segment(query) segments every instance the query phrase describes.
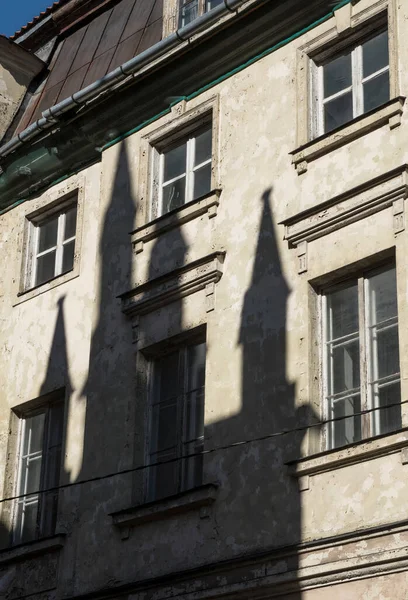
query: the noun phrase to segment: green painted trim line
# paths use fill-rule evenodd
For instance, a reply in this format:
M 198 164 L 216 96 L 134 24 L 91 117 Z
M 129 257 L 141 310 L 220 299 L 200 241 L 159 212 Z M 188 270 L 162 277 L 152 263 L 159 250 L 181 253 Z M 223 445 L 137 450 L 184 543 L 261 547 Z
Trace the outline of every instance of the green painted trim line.
M 168 108 L 159 113 L 153 117 L 145 121 L 124 134 L 122 134 L 113 140 L 102 146 L 101 150 L 103 151 L 107 149 L 126 138 L 142 129 L 146 126 L 160 118 L 165 115 L 171 113 L 171 107 L 179 102 L 182 98 L 181 96 L 179 100 L 173 101 Z
M 187 101 L 196 97 L 205 91 L 243 70 L 254 63 L 277 50 L 306 33 L 327 20 L 333 16 L 335 11 L 351 2 L 353 0 L 341 0 L 330 12 L 316 21 L 288 37 L 225 74 L 221 76 L 187 96 L 181 96 L 170 103 L 169 107 L 135 127 L 105 144 L 101 149 L 102 152 L 137 132 L 171 112 L 172 107 L 182 100 Z M 98 162 L 97 159 L 55 180 L 42 190 L 41 193 L 62 182 L 74 175 Z M 33 196 L 28 197 L 17 201 L 10 206 L 0 211 L 0 215 L 2 215 L 28 200 Z
M 327 20 L 333 16 L 335 11 L 351 2 L 353 0 L 343 0 L 334 6 L 331 12 L 325 15 L 316 21 L 281 41 L 223 75 L 195 91 L 187 96 L 182 96 L 170 104 L 168 109 L 163 110 L 163 111 L 127 132 L 119 136 L 102 147 L 102 151 L 123 140 L 147 126 L 170 112 L 173 106 L 182 100 L 190 100 L 232 76 L 238 73 L 254 63 L 284 46 Z
M 77 174 L 85 169 L 96 164 L 101 161 L 96 160 L 86 164 L 79 168 L 51 182 L 44 188 L 38 193 L 42 193 L 41 194 L 58 184 Z M 33 193 L 33 194 L 17 201 L 15 203 L 4 209 L 0 210 L 0 216 L 4 214 L 23 203 L 29 200 L 38 194 Z
M 0 211 L 0 216 L 6 213 L 26 201 L 26 199 L 22 199 L 15 202 L 15 203 Z

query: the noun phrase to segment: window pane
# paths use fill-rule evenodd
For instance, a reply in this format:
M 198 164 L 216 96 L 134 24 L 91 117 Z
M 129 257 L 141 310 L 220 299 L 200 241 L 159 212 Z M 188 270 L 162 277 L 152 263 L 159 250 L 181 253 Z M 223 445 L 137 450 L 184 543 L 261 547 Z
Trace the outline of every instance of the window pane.
M 371 276 L 368 280 L 370 311 L 370 324 L 372 325 L 397 316 L 397 301 L 396 278 L 395 268 Z
M 185 173 L 186 169 L 186 155 L 187 147 L 185 143 L 164 153 L 164 166 L 163 181 L 165 182 Z
M 375 407 L 381 407 L 382 410 L 374 411 L 373 416 L 373 420 L 375 424 L 374 429 L 374 434 L 377 435 L 386 433 L 401 428 L 401 409 L 399 405 L 395 406 L 389 406 L 400 403 L 401 398 L 400 389 L 400 382 L 398 382 L 377 388 L 375 396 Z
M 16 543 L 23 543 L 33 540 L 36 536 L 37 524 L 38 504 L 35 502 L 28 504 L 19 504 L 17 516 L 17 533 L 21 532 L 20 536 L 17 535 Z M 20 530 L 22 525 L 22 531 Z
M 195 487 L 202 484 L 203 472 L 203 456 L 199 454 L 203 449 L 203 443 L 199 439 L 199 441 L 185 445 L 184 454 L 190 457 L 182 460 L 182 489 L 185 490 Z M 191 456 L 197 454 L 197 456 Z
M 327 325 L 328 333 L 328 340 L 338 338 L 350 334 L 358 332 L 359 327 L 358 316 L 358 294 L 357 285 L 356 283 L 346 287 L 342 288 L 329 294 L 328 297 L 328 321 Z
M 194 166 L 198 165 L 207 160 L 211 158 L 212 146 L 212 130 L 208 129 L 196 137 L 195 146 L 195 157 Z
M 188 347 L 188 373 L 187 392 L 198 388 L 204 387 L 205 381 L 205 367 L 206 345 L 204 342 L 203 343 Z
M 69 271 L 73 268 L 74 260 L 75 240 L 74 240 L 63 245 L 63 251 L 62 273 L 65 273 Z
M 151 485 L 150 495 L 152 499 L 157 499 L 175 494 L 178 490 L 178 461 L 175 461 L 153 467 L 150 467 Z M 176 457 L 176 451 L 164 451 L 156 454 L 152 456 L 152 462 L 168 461 Z
M 38 226 L 39 232 L 39 239 L 38 248 L 37 252 L 39 253 L 44 251 L 50 248 L 55 246 L 57 242 L 58 220 L 58 216 L 42 224 Z
M 397 326 L 374 332 L 373 339 L 373 370 L 372 379 L 378 379 L 390 375 L 399 373 L 399 358 L 398 335 L 398 331 Z
M 37 492 L 40 488 L 40 482 L 42 461 L 42 457 L 41 456 L 34 458 L 28 458 L 23 460 L 26 462 L 25 468 L 26 474 L 26 489 L 21 491 L 22 493 L 31 494 L 29 493 Z
M 181 206 L 185 203 L 185 177 L 182 178 L 174 182 L 163 187 L 162 210 L 162 215 Z
M 358 396 L 351 398 L 346 398 L 335 402 L 332 408 L 332 418 L 340 420 L 333 422 L 333 431 L 332 447 L 338 447 L 359 441 L 361 438 L 361 416 L 357 415 L 353 417 L 354 413 L 359 413 L 361 409 L 360 402 L 360 397 Z M 344 418 L 342 417 L 350 417 L 351 418 Z
M 155 451 L 159 450 L 163 450 L 176 447 L 177 441 L 177 400 L 168 400 L 155 405 L 153 408 L 153 430 L 155 433 L 156 444 L 155 445 Z
M 332 349 L 332 361 L 333 381 L 330 386 L 330 393 L 335 394 L 347 390 L 358 388 L 360 385 L 360 366 L 359 341 L 357 340 L 343 346 L 337 347 Z
M 64 416 L 64 406 L 63 402 L 58 402 L 50 406 L 49 413 L 49 432 L 48 449 L 58 446 L 62 445 L 63 430 Z
M 155 362 L 155 402 L 163 402 L 167 399 L 174 398 L 179 394 L 179 351 L 167 355 Z
M 198 17 L 198 5 L 199 7 L 198 0 L 184 0 L 186 1 L 181 0 L 180 15 L 180 26 L 186 25 Z
M 324 97 L 326 98 L 350 86 L 352 82 L 351 73 L 351 53 L 348 53 L 333 60 L 323 66 L 324 92 Z
M 198 198 L 206 194 L 211 191 L 211 165 L 210 163 L 203 167 L 202 167 L 194 172 L 194 194 L 193 199 Z
M 350 92 L 328 102 L 324 106 L 324 130 L 326 133 L 340 126 L 353 119 L 352 93 Z
M 75 236 L 76 228 L 77 212 L 77 208 L 78 207 L 74 206 L 66 212 L 66 214 L 64 240 L 68 239 Z
M 55 531 L 58 503 L 58 493 L 49 493 L 43 495 L 42 502 L 42 511 L 41 527 L 40 534 L 43 536 L 49 536 L 54 535 Z
M 45 413 L 41 413 L 25 419 L 25 431 L 23 449 L 23 454 L 25 455 L 31 453 L 42 451 L 43 445 L 44 426 L 45 418 Z
M 386 30 L 362 45 L 363 55 L 363 76 L 365 77 L 381 69 L 389 64 L 388 43 L 388 32 Z
M 35 284 L 38 285 L 51 279 L 55 276 L 55 258 L 56 254 L 55 250 L 37 258 L 37 263 L 36 280 Z
M 224 0 L 206 0 L 206 11 L 208 11 L 224 3 Z
M 389 72 L 387 71 L 363 84 L 364 90 L 364 111 L 367 112 L 377 107 L 386 102 L 390 99 L 389 84 Z

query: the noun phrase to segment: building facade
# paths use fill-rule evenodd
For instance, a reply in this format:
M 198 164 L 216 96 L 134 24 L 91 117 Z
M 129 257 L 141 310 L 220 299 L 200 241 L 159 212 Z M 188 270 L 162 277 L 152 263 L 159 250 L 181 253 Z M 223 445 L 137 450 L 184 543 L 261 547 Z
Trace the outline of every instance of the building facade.
M 0 279 L 0 508 L 0 595 L 8 600 L 110 599 L 139 600 L 242 598 L 404 600 L 408 597 L 408 341 L 406 196 L 408 191 L 406 94 L 408 89 L 407 0 L 286 2 L 250 0 L 60 0 L 11 38 L 0 38 L 1 97 L 0 250 L 3 258 Z

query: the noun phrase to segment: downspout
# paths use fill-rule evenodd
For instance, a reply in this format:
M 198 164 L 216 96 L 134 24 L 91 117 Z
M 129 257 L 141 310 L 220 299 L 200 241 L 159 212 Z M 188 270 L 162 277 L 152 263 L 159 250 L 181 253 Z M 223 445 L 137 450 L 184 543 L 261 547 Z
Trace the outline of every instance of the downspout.
M 152 61 L 178 46 L 217 21 L 221 17 L 228 13 L 234 12 L 247 0 L 224 0 L 224 3 L 206 13 L 146 50 L 117 68 L 100 79 L 77 92 L 68 98 L 46 110 L 42 114 L 42 118 L 36 121 L 0 148 L 0 158 L 4 158 L 32 139 L 37 135 L 55 126 L 61 116 L 72 108 L 80 106 L 93 99 L 101 93 L 132 75 Z M 258 0 L 256 4 L 264 4 L 266 0 Z

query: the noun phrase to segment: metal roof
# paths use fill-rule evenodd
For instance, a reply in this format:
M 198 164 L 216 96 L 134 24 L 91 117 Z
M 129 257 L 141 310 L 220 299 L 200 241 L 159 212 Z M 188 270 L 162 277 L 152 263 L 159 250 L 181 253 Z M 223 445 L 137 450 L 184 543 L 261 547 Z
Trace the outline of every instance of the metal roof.
M 31 123 L 41 117 L 42 112 L 102 77 L 106 74 L 156 43 L 162 39 L 163 0 L 120 0 L 118 3 L 97 15 L 91 21 L 76 29 L 59 42 L 50 64 L 48 77 L 36 91 L 31 98 L 14 132 L 19 133 Z M 47 10 L 51 12 L 70 0 L 60 0 Z

